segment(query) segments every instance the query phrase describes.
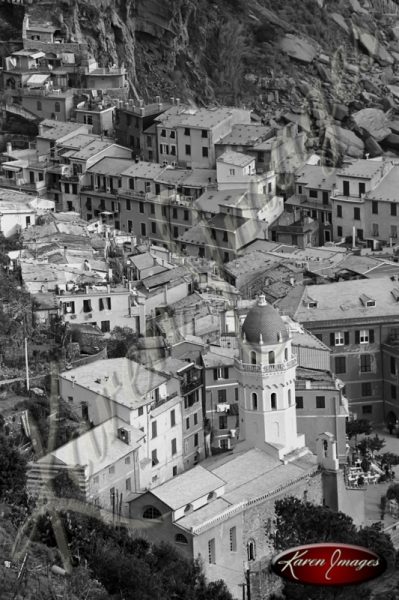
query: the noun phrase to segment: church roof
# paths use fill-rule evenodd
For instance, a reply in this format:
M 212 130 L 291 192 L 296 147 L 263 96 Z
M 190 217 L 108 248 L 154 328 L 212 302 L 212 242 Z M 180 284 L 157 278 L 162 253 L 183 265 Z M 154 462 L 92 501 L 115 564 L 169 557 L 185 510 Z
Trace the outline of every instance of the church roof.
M 255 344 L 262 343 L 266 345 L 276 344 L 280 342 L 286 342 L 289 338 L 289 333 L 284 322 L 276 309 L 266 302 L 265 297 L 261 294 L 257 304 L 249 312 L 242 327 L 242 334 L 245 336 L 244 341 Z

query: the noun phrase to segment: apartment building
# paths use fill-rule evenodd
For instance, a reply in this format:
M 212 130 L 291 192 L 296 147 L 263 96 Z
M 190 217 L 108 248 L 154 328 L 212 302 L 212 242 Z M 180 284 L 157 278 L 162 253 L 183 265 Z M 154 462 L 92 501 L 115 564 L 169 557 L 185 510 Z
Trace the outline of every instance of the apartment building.
M 59 387 L 61 396 L 81 418 L 88 420 L 95 426 L 100 425 L 112 417 L 116 417 L 126 423 L 128 429 L 132 427 L 143 432 L 144 437 L 140 453 L 138 491 L 158 485 L 184 471 L 183 454 L 182 400 L 179 394 L 179 381 L 173 377 L 162 375 L 135 362 L 125 358 L 102 360 L 59 374 Z M 96 457 L 86 456 L 94 462 Z
M 226 151 L 217 158 L 216 165 L 218 190 L 247 190 L 252 194 L 260 194 L 272 196 L 276 195 L 276 177 L 274 172 L 263 173 L 258 175 L 256 172 L 256 162 L 253 156 L 248 155 L 233 151 Z
M 376 423 L 384 422 L 389 412 L 395 410 L 397 390 L 394 359 L 396 355 L 395 344 L 395 333 L 398 328 L 399 316 L 397 304 L 399 296 L 396 284 L 389 276 L 376 279 L 344 281 L 327 285 L 315 285 L 305 288 L 299 297 L 295 290 L 280 303 L 281 310 L 303 325 L 331 349 L 331 372 L 345 384 L 345 395 L 349 400 L 349 410 L 360 418 L 367 418 Z M 384 364 L 388 359 L 388 365 Z
M 336 187 L 331 198 L 334 228 L 333 233 L 333 241 L 340 241 L 344 238 L 349 238 L 359 242 L 363 242 L 373 248 L 378 240 L 383 239 L 387 243 L 391 234 L 396 231 L 390 227 L 397 225 L 394 216 L 396 203 L 394 193 L 396 168 L 390 176 L 394 164 L 389 160 L 359 160 L 336 173 Z
M 203 384 L 201 367 L 192 362 L 171 357 L 167 357 L 152 364 L 153 368 L 158 372 L 174 376 L 180 383 L 179 395 L 182 397 L 183 459 L 185 469 L 192 467 L 205 457 L 204 432 L 204 422 L 202 410 L 202 394 Z
M 155 118 L 170 107 L 170 104 L 161 102 L 161 98 L 157 96 L 154 102 L 146 105 L 143 100 L 137 103 L 132 99 L 127 102 L 119 101 L 115 114 L 115 134 L 117 143 L 130 148 L 135 156 L 139 156 L 146 161 L 153 162 L 158 162 L 158 158 L 156 140 L 152 141 L 151 136 L 146 136 L 147 155 L 145 157 L 143 148 L 142 137 L 145 131 L 154 123 Z
M 112 104 L 101 99 L 89 99 L 91 100 L 79 102 L 74 111 L 76 122 L 91 125 L 93 134 L 108 136 L 112 135 L 114 130 L 114 120 L 115 106 Z
M 210 434 L 210 442 L 211 448 L 226 450 L 233 449 L 239 438 L 239 432 L 238 383 L 234 369 L 234 362 L 235 350 L 211 345 L 208 350 L 202 353 L 202 362 L 204 369 L 204 408 L 207 430 Z
M 304 217 L 308 216 L 319 223 L 319 245 L 322 245 L 333 240 L 333 226 L 331 197 L 335 188 L 336 176 L 336 170 L 325 166 L 310 165 L 306 165 L 296 172 L 295 181 L 295 194 L 286 200 L 285 205 L 286 210 L 290 210 L 295 213 L 296 217 Z
M 146 334 L 146 311 L 144 301 L 133 291 L 131 286 L 112 286 L 108 284 L 81 285 L 77 284 L 72 286 L 64 284 L 64 286 L 58 285 L 57 300 L 60 306 L 60 311 L 64 321 L 74 323 L 87 323 L 98 326 L 103 333 L 110 333 L 114 327 L 129 327 L 138 334 Z

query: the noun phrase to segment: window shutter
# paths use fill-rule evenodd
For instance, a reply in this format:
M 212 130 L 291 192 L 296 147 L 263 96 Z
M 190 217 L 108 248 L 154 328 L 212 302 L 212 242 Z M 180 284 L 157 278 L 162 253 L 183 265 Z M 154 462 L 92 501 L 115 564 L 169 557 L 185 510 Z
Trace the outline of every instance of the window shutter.
M 372 329 L 370 329 L 369 332 L 369 343 L 374 343 L 375 338 L 374 334 L 374 330 Z
M 347 331 L 345 332 L 344 333 L 344 343 L 345 345 L 349 345 L 350 341 L 349 343 L 349 332 Z
M 330 346 L 334 346 L 335 344 L 335 335 L 334 333 L 330 333 Z
M 355 344 L 360 344 L 360 332 L 361 331 L 357 330 L 355 332 Z

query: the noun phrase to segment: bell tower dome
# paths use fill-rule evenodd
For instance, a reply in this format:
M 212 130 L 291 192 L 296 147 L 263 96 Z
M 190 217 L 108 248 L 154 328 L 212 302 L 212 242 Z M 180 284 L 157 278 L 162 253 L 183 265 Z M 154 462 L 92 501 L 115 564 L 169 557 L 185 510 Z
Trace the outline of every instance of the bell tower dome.
M 239 386 L 240 418 L 240 436 L 248 447 L 260 447 L 284 461 L 285 456 L 305 446 L 304 435 L 297 435 L 295 397 L 295 383 L 296 361 L 291 348 L 291 338 L 288 328 L 275 308 L 267 303 L 264 295 L 260 295 L 256 304 L 248 313 L 242 327 L 239 359 L 235 361 Z

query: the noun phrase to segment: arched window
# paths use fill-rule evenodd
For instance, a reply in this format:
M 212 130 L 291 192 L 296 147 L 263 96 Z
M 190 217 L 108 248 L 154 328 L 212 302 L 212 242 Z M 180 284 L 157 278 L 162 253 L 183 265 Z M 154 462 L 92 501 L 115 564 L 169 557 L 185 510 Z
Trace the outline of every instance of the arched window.
M 269 355 L 268 353 L 269 359 L 269 364 L 271 364 L 271 365 L 275 363 L 275 355 L 274 351 L 269 351 Z
M 60 110 L 60 102 L 56 101 L 55 104 L 55 112 L 58 112 L 59 114 Z
M 149 506 L 144 509 L 143 516 L 144 519 L 157 519 L 161 517 L 161 513 L 157 508 L 152 506 Z
M 277 397 L 276 393 L 272 393 L 271 396 L 271 407 L 274 411 L 277 407 Z
M 288 361 L 288 348 L 285 348 L 284 353 L 284 360 L 287 361 Z
M 256 365 L 257 363 L 257 356 L 255 351 L 251 351 L 251 364 Z
M 175 542 L 179 544 L 183 544 L 187 545 L 188 543 L 187 537 L 180 533 L 177 533 L 175 537 Z
M 257 410 L 258 406 L 258 400 L 257 395 L 256 393 L 252 393 L 251 400 L 252 398 L 252 408 L 253 410 Z
M 325 458 L 327 458 L 328 448 L 328 444 L 327 440 L 323 440 L 323 453 Z
M 288 391 L 288 403 L 290 407 L 292 404 L 292 393 L 290 388 Z
M 256 554 L 256 549 L 254 540 L 249 540 L 247 544 L 247 553 L 248 561 L 251 561 L 255 560 Z

